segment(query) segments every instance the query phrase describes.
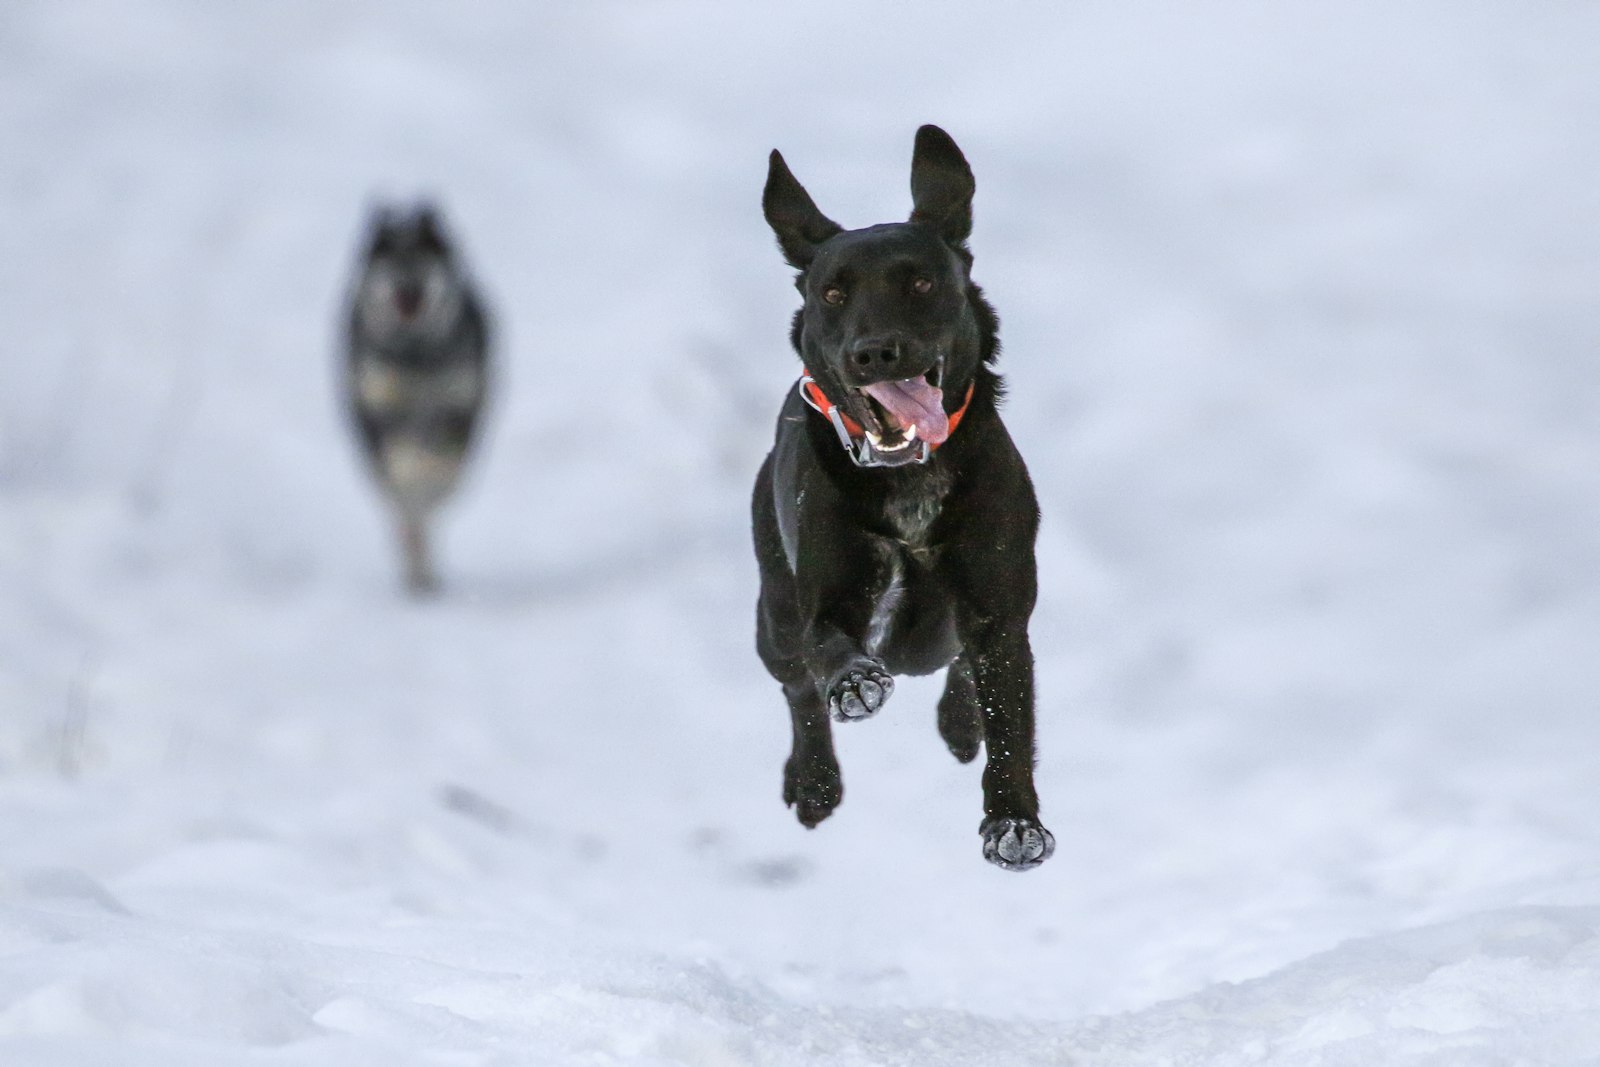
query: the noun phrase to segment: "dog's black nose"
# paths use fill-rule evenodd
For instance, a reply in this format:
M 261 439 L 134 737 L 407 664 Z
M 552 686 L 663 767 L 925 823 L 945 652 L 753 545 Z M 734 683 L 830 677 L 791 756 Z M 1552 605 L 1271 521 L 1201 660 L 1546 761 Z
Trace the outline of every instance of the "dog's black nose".
M 901 348 L 897 343 L 876 340 L 858 343 L 850 352 L 849 362 L 853 377 L 865 381 L 879 378 L 892 372 L 901 359 Z

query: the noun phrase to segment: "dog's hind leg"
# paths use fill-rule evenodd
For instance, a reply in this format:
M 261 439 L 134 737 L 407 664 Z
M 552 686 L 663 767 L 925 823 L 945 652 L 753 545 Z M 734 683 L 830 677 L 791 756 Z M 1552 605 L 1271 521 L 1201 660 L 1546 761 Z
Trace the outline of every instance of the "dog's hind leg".
M 937 721 L 939 732 L 952 754 L 962 763 L 971 762 L 976 756 L 983 738 L 983 720 L 971 666 L 963 653 L 947 669 L 945 687 L 938 705 Z

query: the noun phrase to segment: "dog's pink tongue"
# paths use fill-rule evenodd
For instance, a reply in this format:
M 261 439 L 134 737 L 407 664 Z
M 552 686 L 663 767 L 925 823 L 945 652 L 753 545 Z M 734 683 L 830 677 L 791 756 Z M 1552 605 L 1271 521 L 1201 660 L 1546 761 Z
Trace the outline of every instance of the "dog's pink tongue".
M 918 438 L 934 446 L 942 443 L 949 435 L 948 417 L 942 406 L 942 391 L 920 376 L 915 378 L 877 383 L 861 388 L 897 419 L 902 428 L 915 425 Z

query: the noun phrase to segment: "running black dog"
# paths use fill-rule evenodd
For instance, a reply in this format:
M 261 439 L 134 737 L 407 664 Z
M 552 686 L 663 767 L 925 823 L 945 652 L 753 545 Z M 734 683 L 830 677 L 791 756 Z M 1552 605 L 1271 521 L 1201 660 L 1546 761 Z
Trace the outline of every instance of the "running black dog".
M 762 206 L 804 299 L 790 332 L 805 372 L 780 412 L 775 443 L 758 476 L 753 499 L 754 540 L 761 574 L 756 646 L 767 669 L 782 684 L 792 717 L 793 748 L 785 767 L 783 797 L 809 829 L 828 816 L 843 797 L 829 720 L 863 720 L 881 709 L 893 690 L 893 675 L 947 671 L 937 726 L 954 756 L 967 763 L 986 745 L 982 833 L 984 858 L 1006 869 L 1030 870 L 1052 855 L 1054 839 L 1041 823 L 1033 780 L 1034 712 L 1033 657 L 1026 629 L 1037 597 L 1034 546 L 1039 514 L 1028 471 L 998 415 L 998 317 L 970 278 L 973 175 L 949 134 L 931 124 L 918 130 L 911 170 L 911 220 L 848 231 L 822 214 L 776 150 L 772 152 Z

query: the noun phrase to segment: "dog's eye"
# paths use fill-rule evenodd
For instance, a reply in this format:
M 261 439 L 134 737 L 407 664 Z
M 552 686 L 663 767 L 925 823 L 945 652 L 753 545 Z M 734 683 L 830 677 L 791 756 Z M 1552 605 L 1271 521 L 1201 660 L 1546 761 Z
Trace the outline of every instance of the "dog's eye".
M 827 304 L 835 306 L 841 305 L 845 299 L 845 293 L 839 286 L 829 286 L 823 290 L 822 298 Z
M 912 283 L 911 287 L 916 294 L 923 295 L 930 293 L 933 288 L 933 283 L 930 279 L 923 277 L 917 277 Z

